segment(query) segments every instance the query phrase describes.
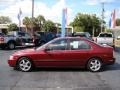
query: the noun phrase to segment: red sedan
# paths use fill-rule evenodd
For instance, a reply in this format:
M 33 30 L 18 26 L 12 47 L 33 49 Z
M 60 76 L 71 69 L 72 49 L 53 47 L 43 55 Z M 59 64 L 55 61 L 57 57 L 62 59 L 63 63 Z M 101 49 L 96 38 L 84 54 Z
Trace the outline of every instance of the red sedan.
M 33 67 L 82 67 L 86 68 L 91 71 L 94 72 L 96 72 L 100 70 L 103 65 L 108 65 L 113 64 L 115 63 L 115 59 L 113 53 L 113 48 L 109 46 L 101 46 L 97 44 L 92 41 L 88 40 L 84 38 L 76 37 L 66 37 L 64 38 L 57 38 L 40 47 L 36 49 L 31 49 L 23 50 L 16 52 L 12 55 L 10 57 L 8 61 L 8 64 L 12 67 L 14 67 L 20 69 L 20 70 L 25 72 L 29 71 L 33 69 Z

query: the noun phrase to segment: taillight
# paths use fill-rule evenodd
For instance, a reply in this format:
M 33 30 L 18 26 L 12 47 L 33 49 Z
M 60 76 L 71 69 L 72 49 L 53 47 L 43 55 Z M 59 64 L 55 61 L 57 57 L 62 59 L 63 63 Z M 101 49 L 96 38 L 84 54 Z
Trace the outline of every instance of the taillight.
M 2 37 L 0 37 L 0 41 L 4 41 L 4 38 Z

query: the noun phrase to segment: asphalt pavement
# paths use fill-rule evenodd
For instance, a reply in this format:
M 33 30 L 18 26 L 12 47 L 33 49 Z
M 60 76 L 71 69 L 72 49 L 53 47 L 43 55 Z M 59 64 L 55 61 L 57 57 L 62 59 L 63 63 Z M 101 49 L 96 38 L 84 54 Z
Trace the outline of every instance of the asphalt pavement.
M 17 71 L 12 68 L 8 66 L 7 61 L 10 55 L 16 51 L 20 49 L 19 48 L 15 50 L 0 50 L 0 90 L 120 90 L 120 48 L 116 48 L 115 51 L 116 63 L 113 65 L 105 67 L 101 72 L 93 73 L 88 71 L 84 69 L 49 69 L 39 68 L 31 72 L 25 72 Z

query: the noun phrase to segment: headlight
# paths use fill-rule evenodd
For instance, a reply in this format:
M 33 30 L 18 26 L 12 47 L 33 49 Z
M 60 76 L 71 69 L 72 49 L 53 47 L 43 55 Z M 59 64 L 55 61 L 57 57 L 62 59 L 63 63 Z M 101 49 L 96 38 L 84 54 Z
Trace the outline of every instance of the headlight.
M 10 58 L 8 59 L 13 60 L 14 58 L 14 56 L 10 56 Z
M 10 59 L 11 60 L 16 60 L 20 57 L 15 55 L 15 56 L 14 56 L 14 55 L 10 56 L 9 60 Z

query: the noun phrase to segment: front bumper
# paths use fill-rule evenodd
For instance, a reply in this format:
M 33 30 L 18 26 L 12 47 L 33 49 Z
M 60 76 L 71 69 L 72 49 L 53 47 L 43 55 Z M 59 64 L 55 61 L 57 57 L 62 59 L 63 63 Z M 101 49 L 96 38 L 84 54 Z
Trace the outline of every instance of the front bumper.
M 16 65 L 16 60 L 8 60 L 8 63 L 10 67 L 15 67 Z

